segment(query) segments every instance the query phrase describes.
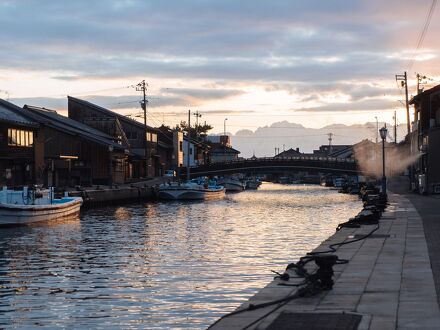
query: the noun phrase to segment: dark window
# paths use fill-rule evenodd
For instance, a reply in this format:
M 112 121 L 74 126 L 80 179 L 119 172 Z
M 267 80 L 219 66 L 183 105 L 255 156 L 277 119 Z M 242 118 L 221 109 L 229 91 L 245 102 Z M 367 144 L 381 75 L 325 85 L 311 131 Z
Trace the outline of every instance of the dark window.
M 179 151 L 182 152 L 183 150 L 183 141 L 180 141 L 179 144 Z
M 127 139 L 132 140 L 137 140 L 138 138 L 137 132 L 129 132 L 131 131 L 127 132 L 126 137 L 127 135 Z

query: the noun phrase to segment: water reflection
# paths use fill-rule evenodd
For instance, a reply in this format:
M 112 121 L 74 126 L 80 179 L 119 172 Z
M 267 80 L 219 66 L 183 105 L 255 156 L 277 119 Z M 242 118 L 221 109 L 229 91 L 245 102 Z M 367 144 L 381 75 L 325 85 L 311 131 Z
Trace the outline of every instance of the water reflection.
M 82 214 L 81 221 L 61 223 L 51 226 L 0 229 L 0 327 L 14 327 L 23 328 L 36 326 L 90 328 L 126 327 L 155 329 L 176 328 L 204 328 L 219 316 L 233 309 L 271 279 L 270 269 L 282 270 L 287 264 L 310 250 L 331 234 L 338 223 L 356 214 L 361 206 L 356 197 L 344 195 L 316 186 L 288 186 L 264 184 L 260 191 L 249 191 L 228 196 L 225 200 L 208 202 L 185 202 L 136 204 L 88 211 Z

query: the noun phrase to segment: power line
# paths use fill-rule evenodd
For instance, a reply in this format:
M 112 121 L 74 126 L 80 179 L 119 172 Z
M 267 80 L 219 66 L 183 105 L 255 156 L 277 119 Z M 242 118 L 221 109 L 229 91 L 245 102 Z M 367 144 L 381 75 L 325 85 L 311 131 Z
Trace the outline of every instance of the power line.
M 268 136 L 250 136 L 234 135 L 233 138 L 243 138 L 262 139 L 281 138 L 297 138 L 301 137 L 306 138 L 310 137 L 323 136 L 327 136 L 327 134 L 310 134 L 305 135 L 284 135 L 276 136 L 272 135 Z
M 416 47 L 410 60 L 408 64 L 408 70 L 410 70 L 411 69 L 413 65 L 418 51 L 422 45 L 429 27 L 432 16 L 437 3 L 437 0 L 433 0 L 431 5 L 426 16 L 424 24 L 421 32 L 418 39 Z
M 125 89 L 133 87 L 131 85 L 129 86 L 123 86 L 110 88 L 94 90 L 78 92 L 72 92 L 60 94 L 45 95 L 44 97 L 64 97 L 68 95 L 81 95 L 93 93 L 118 90 Z

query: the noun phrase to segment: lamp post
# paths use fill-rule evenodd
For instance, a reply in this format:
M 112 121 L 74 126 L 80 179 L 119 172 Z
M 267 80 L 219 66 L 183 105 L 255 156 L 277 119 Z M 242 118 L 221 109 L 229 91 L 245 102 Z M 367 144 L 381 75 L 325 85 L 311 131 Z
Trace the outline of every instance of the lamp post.
M 388 129 L 387 131 L 386 125 L 379 130 L 380 136 L 382 140 L 382 168 L 383 172 L 382 179 L 382 194 L 386 195 L 386 185 L 385 164 L 385 142 L 387 134 Z
M 226 122 L 228 119 L 229 118 L 225 118 L 224 121 L 224 138 L 223 136 L 224 142 L 224 147 L 223 145 L 224 151 L 224 162 L 226 162 L 226 147 L 227 143 L 225 142 L 227 142 L 226 133 Z

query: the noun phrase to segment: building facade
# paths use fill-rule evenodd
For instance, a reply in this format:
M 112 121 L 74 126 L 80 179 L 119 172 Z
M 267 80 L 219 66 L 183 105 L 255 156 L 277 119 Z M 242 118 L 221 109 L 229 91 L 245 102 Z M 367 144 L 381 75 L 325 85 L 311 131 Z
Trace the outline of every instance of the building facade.
M 147 177 L 159 176 L 163 170 L 158 151 L 158 130 L 149 126 L 145 127 L 142 123 L 110 110 L 84 100 L 68 96 L 68 117 L 112 135 L 117 139 L 126 140 L 129 145 L 129 149 L 131 153 L 137 156 L 129 159 L 129 173 L 132 179 L 137 179 Z M 107 122 L 115 121 L 113 126 L 108 125 Z M 109 131 L 114 125 L 115 129 Z
M 410 172 L 412 188 L 422 193 L 440 193 L 440 84 L 415 96 L 411 99 L 410 104 L 414 106 L 414 120 L 412 124 L 412 130 L 410 135 L 411 155 L 416 161 Z
M 41 144 L 39 148 L 39 156 L 43 160 L 36 162 L 35 171 L 42 177 L 38 180 L 46 186 L 65 187 L 121 184 L 126 181 L 128 150 L 120 141 L 116 141 L 110 136 L 100 131 L 61 115 L 52 110 L 26 105 L 20 112 L 39 124 L 39 139 Z
M 21 108 L 7 101 L 0 99 L 0 186 L 8 186 L 10 187 L 28 185 L 36 182 L 38 175 L 35 170 L 36 161 L 41 163 L 39 146 L 35 141 L 40 138 L 39 133 L 39 124 L 31 119 L 21 114 Z

